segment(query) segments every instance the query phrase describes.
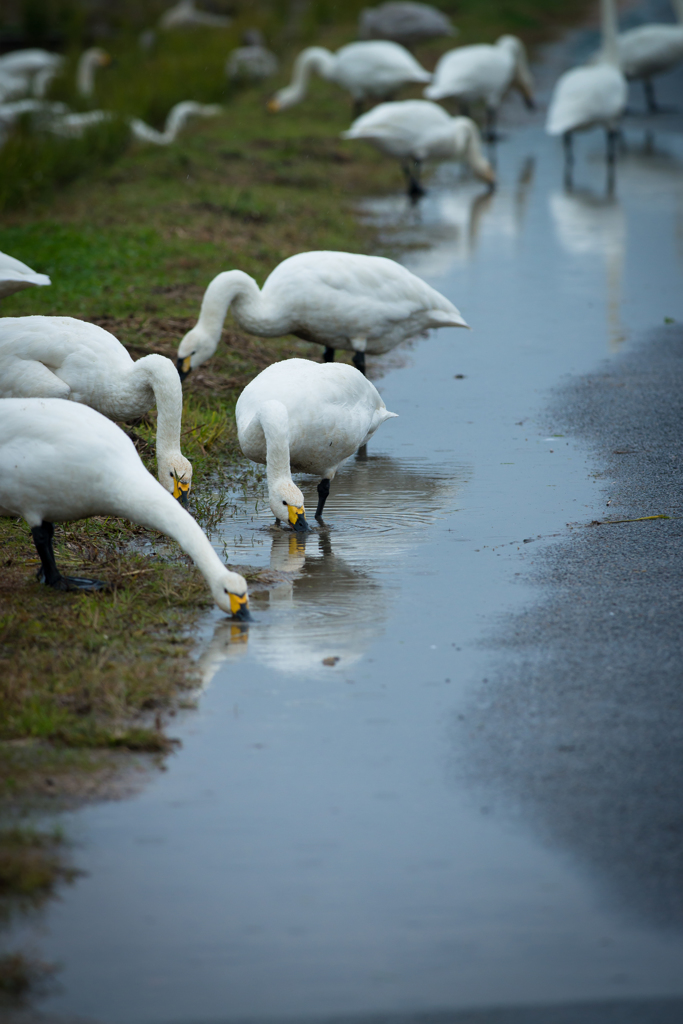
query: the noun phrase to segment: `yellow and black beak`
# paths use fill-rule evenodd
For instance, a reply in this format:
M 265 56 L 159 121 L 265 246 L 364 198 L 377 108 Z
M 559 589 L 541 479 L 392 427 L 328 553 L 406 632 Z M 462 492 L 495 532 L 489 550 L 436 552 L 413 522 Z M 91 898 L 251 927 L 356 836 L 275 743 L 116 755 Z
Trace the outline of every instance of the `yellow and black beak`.
M 309 531 L 310 527 L 305 517 L 305 511 L 304 507 L 297 507 L 289 504 L 288 509 L 288 513 L 289 521 L 294 531 L 299 532 Z
M 183 358 L 178 357 L 176 364 L 178 373 L 182 382 L 187 377 L 191 370 L 191 356 L 187 356 Z
M 183 507 L 187 507 L 190 488 L 190 484 L 186 482 L 174 472 L 173 477 L 173 497 L 180 502 Z
M 247 593 L 241 596 L 232 593 L 229 595 L 230 601 L 230 605 L 233 619 L 242 622 L 251 621 L 252 617 L 249 610 Z
M 278 100 L 274 98 L 267 103 L 267 110 L 272 113 L 276 113 L 280 110 L 280 106 Z

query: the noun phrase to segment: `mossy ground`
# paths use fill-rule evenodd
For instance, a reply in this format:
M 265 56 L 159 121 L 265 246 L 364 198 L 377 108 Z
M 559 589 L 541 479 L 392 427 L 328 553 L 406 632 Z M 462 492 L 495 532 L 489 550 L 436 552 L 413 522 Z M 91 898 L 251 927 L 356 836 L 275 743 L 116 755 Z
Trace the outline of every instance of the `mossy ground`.
M 239 266 L 261 284 L 278 261 L 306 249 L 377 251 L 377 241 L 355 216 L 354 203 L 363 196 L 401 187 L 400 170 L 368 147 L 339 141 L 350 120 L 350 100 L 332 84 L 314 80 L 307 101 L 283 114 L 268 114 L 264 100 L 288 76 L 291 53 L 313 39 L 333 48 L 353 38 L 358 5 L 303 4 L 304 13 L 294 29 L 278 5 L 239 6 L 231 29 L 165 35 L 150 54 L 141 53 L 134 35 L 161 5 L 141 4 L 106 42 L 117 63 L 98 77 L 96 105 L 160 125 L 171 104 L 186 98 L 225 103 L 225 112 L 216 119 L 192 123 L 174 145 L 162 149 L 125 141 L 117 124 L 81 145 L 81 156 L 62 174 L 64 141 L 35 139 L 22 128 L 0 154 L 0 202 L 4 207 L 0 248 L 52 277 L 52 287 L 23 292 L 2 302 L 2 315 L 59 314 L 89 319 L 113 331 L 136 358 L 153 350 L 173 357 L 184 332 L 194 324 L 204 288 L 217 272 Z M 57 529 L 57 563 L 70 570 L 108 580 L 110 592 L 80 596 L 54 593 L 35 581 L 36 556 L 26 524 L 0 520 L 0 766 L 5 796 L 24 791 L 35 776 L 30 762 L 40 763 L 39 778 L 69 775 L 78 761 L 91 772 L 101 763 L 84 751 L 116 747 L 161 751 L 169 749 L 163 726 L 191 677 L 190 632 L 211 601 L 202 579 L 177 546 L 165 544 L 160 558 L 140 553 L 137 541 L 159 539 L 123 521 L 95 519 Z M 194 465 L 195 513 L 207 527 L 217 518 L 212 496 L 217 473 L 224 483 L 239 463 L 234 424 L 234 404 L 241 388 L 270 362 L 293 355 L 319 357 L 319 348 L 293 338 L 261 340 L 243 336 L 229 321 L 216 357 L 187 380 L 182 446 Z M 494 38 L 503 31 L 515 31 L 533 42 L 546 35 L 559 18 L 575 16 L 587 6 L 580 0 L 562 6 L 551 0 L 462 0 L 456 11 L 460 42 Z M 244 89 L 227 88 L 221 71 L 225 56 L 247 24 L 261 24 L 286 59 L 277 82 Z M 54 83 L 52 97 L 83 108 L 71 85 L 76 49 L 86 38 L 75 36 L 66 75 Z M 140 452 L 153 471 L 154 413 L 133 427 Z M 430 68 L 449 40 L 419 49 L 417 56 Z M 71 22 L 83 33 L 83 19 Z

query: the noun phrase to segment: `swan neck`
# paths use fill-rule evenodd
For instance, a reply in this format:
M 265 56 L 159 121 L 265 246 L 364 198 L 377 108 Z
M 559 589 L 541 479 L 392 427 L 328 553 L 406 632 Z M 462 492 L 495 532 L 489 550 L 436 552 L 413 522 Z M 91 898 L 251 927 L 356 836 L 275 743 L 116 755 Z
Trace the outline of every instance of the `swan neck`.
M 617 38 L 617 21 L 616 10 L 614 0 L 600 0 L 602 38 L 603 42 L 602 48 L 603 58 L 603 62 L 619 67 L 619 60 Z
M 316 72 L 322 77 L 328 79 L 332 77 L 335 61 L 334 54 L 322 47 L 309 47 L 300 53 L 296 59 L 294 66 L 292 79 L 290 87 L 291 91 L 290 102 L 297 102 L 305 96 L 311 73 Z
M 154 354 L 144 357 L 134 363 L 131 372 L 132 377 L 137 378 L 154 392 L 157 411 L 157 429 L 156 440 L 157 460 L 160 461 L 180 453 L 180 439 L 183 403 L 182 386 L 178 373 L 171 360 L 161 355 Z
M 92 96 L 94 92 L 95 76 L 95 71 L 98 61 L 96 55 L 91 52 L 86 50 L 79 59 L 77 70 L 77 88 L 80 95 L 88 97 Z
M 226 568 L 214 550 L 207 536 L 190 514 L 167 492 L 161 489 L 155 484 L 153 496 L 138 494 L 136 502 L 139 506 L 136 512 L 135 521 L 172 537 L 191 558 L 211 588 Z M 122 513 L 127 517 L 131 517 L 131 508 Z
M 216 276 L 207 288 L 203 298 L 198 322 L 196 327 L 202 329 L 210 338 L 214 345 L 214 351 L 219 342 L 227 312 L 234 301 L 238 319 L 258 318 L 261 301 L 261 294 L 255 280 L 242 271 L 235 270 L 222 273 Z
M 258 416 L 266 441 L 266 466 L 267 478 L 269 486 L 279 480 L 291 481 L 289 437 L 289 419 L 287 410 L 283 403 L 276 400 L 271 400 L 263 404 L 259 411 Z

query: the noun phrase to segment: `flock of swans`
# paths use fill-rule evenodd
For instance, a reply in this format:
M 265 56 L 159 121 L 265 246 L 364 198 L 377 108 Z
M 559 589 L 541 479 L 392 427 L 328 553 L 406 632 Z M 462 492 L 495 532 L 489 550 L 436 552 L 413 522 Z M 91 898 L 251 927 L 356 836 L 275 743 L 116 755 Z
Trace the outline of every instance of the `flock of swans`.
M 319 478 L 316 520 L 322 526 L 326 500 L 339 465 L 362 447 L 383 423 L 394 416 L 365 374 L 365 354 L 380 354 L 433 328 L 469 326 L 453 303 L 400 264 L 386 258 L 341 252 L 302 252 L 279 263 L 260 289 L 252 277 L 237 269 L 221 272 L 206 287 L 197 323 L 179 343 L 176 364 L 162 355 L 148 355 L 134 362 L 116 337 L 96 325 L 64 316 L 5 317 L 0 320 L 0 514 L 23 517 L 30 527 L 40 561 L 40 579 L 59 590 L 101 589 L 102 582 L 63 575 L 56 566 L 53 548 L 54 523 L 100 515 L 119 515 L 173 537 L 201 570 L 218 606 L 238 620 L 249 618 L 246 580 L 225 567 L 186 507 L 192 483 L 192 466 L 181 450 L 184 379 L 215 354 L 229 310 L 240 328 L 264 338 L 290 334 L 323 346 L 322 363 L 293 358 L 270 365 L 245 387 L 236 406 L 237 435 L 245 457 L 265 465 L 270 508 L 278 524 L 295 532 L 311 530 L 302 493 L 291 472 L 304 472 Z M 296 60 L 291 84 L 277 93 L 269 106 L 280 111 L 303 99 L 312 70 L 344 87 L 357 105 L 374 98 L 383 101 L 356 119 L 343 138 L 367 140 L 403 164 L 411 197 L 421 195 L 420 168 L 425 159 L 463 161 L 492 188 L 496 181 L 476 124 L 465 112 L 453 117 L 434 101 L 449 98 L 467 112 L 470 104 L 482 104 L 491 133 L 501 100 L 513 88 L 532 105 L 532 78 L 520 40 L 506 35 L 494 45 L 459 47 L 445 54 L 430 75 L 396 39 L 364 39 L 333 54 L 317 46 L 306 49 Z M 617 36 L 615 0 L 601 0 L 602 48 L 594 62 L 567 72 L 557 81 L 548 112 L 547 132 L 564 137 L 568 163 L 573 132 L 598 126 L 607 129 L 609 158 L 614 158 L 614 135 L 626 103 L 626 76 L 637 77 L 632 63 L 622 69 L 623 54 L 638 48 Z M 140 417 L 157 406 L 157 481 L 144 467 L 131 441 L 116 423 Z M 22 289 L 50 285 L 50 279 L 10 256 L 0 253 L 0 298 Z M 395 101 L 388 98 L 405 83 L 427 84 L 424 100 Z M 654 33 L 648 33 L 646 78 L 664 65 L 652 58 Z M 351 352 L 353 365 L 334 363 L 336 349 Z M 39 75 L 39 62 L 26 60 L 27 78 Z M 418 8 L 424 5 L 388 3 L 383 8 Z M 373 35 L 372 19 L 366 19 L 366 35 Z M 88 89 L 88 76 L 80 69 L 81 84 Z M 671 53 L 675 36 L 664 32 Z

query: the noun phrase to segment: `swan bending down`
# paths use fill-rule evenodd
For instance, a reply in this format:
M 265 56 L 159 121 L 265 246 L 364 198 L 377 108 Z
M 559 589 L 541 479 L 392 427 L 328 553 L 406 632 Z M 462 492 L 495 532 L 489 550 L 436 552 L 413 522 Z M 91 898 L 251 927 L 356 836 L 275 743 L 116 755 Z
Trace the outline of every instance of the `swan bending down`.
M 180 435 L 182 415 L 182 388 L 173 362 L 160 354 L 150 354 L 134 362 L 124 346 L 110 333 L 96 325 L 71 317 L 34 316 L 0 318 L 0 398 L 58 398 L 88 405 L 110 419 L 122 421 L 140 418 L 156 403 L 158 413 L 156 447 L 159 482 L 176 498 L 185 503 L 191 486 L 192 465 L 180 452 Z
M 30 287 L 51 285 L 51 280 L 47 275 L 34 272 L 31 268 L 19 260 L 4 253 L 0 252 L 0 299 L 13 293 Z
M 130 439 L 114 424 L 90 408 L 56 399 L 17 399 L 0 400 L 0 515 L 22 517 L 28 522 L 41 563 L 40 578 L 57 590 L 83 590 L 102 589 L 102 582 L 63 576 L 56 567 L 52 543 L 54 523 L 82 519 L 95 515 L 118 516 L 173 537 L 200 569 L 218 606 L 238 619 L 249 619 L 247 586 L 243 577 L 226 569 L 198 524 L 145 469 Z
M 479 129 L 471 119 L 466 117 L 451 117 L 440 105 L 424 100 L 409 100 L 380 104 L 354 121 L 349 130 L 341 134 L 343 139 L 365 139 L 381 151 L 400 160 L 407 182 L 409 195 L 414 199 L 425 193 L 420 182 L 421 165 L 426 160 L 459 160 L 469 165 L 476 175 L 493 187 L 495 183 L 495 174 L 489 162 L 483 154 Z
M 296 531 L 309 529 L 305 516 L 303 494 L 291 479 L 291 471 L 308 473 L 320 477 L 316 518 L 320 520 L 333 478 L 340 464 L 366 443 L 380 425 L 397 414 L 389 412 L 374 385 L 355 369 L 345 364 L 320 364 L 297 358 L 271 364 L 246 386 L 237 401 L 236 416 L 239 442 L 245 456 L 255 462 L 266 464 L 270 506 L 277 520 L 289 521 Z
M 611 182 L 616 150 L 617 124 L 626 106 L 628 89 L 626 80 L 619 66 L 614 0 L 601 0 L 601 21 L 603 45 L 599 64 L 574 68 L 561 76 L 555 85 L 547 115 L 546 130 L 550 135 L 562 135 L 564 139 L 565 155 L 565 179 L 570 183 L 573 159 L 572 146 L 572 132 L 598 127 L 604 127 L 607 139 L 607 158 Z
M 361 372 L 365 372 L 365 353 L 380 354 L 430 328 L 468 326 L 455 306 L 446 298 L 401 265 L 388 258 L 330 251 L 311 251 L 289 257 L 274 269 L 260 290 L 253 278 L 238 269 L 216 275 L 205 291 L 198 322 L 182 339 L 177 354 L 177 365 L 181 378 L 204 363 L 215 352 L 229 307 L 241 328 L 261 337 L 278 337 L 288 333 L 325 346 L 325 362 L 333 361 L 335 348 L 354 352 L 353 363 Z
M 528 65 L 524 45 L 516 36 L 504 35 L 498 39 L 495 45 L 480 44 L 460 47 L 447 52 L 438 60 L 431 83 L 424 92 L 426 99 L 435 100 L 453 98 L 458 101 L 462 113 L 468 113 L 470 103 L 485 102 L 487 114 L 487 126 L 490 133 L 494 130 L 498 109 L 508 91 L 514 87 L 520 92 L 527 107 L 533 109 L 533 81 Z
M 167 145 L 173 143 L 191 116 L 212 117 L 222 113 L 222 106 L 214 104 L 205 105 L 192 101 L 184 101 L 177 104 L 172 108 L 167 116 L 163 132 L 159 132 L 141 120 L 136 118 L 131 119 L 130 124 L 131 131 L 137 139 L 159 145 Z
M 659 108 L 656 101 L 652 77 L 666 72 L 683 60 L 683 0 L 671 0 L 679 24 L 654 23 L 642 25 L 621 33 L 617 37 L 618 58 L 622 72 L 628 80 L 642 80 L 648 109 L 652 113 L 657 112 Z M 603 54 L 599 53 L 595 59 L 600 60 Z
M 405 48 L 391 41 L 362 41 L 346 45 L 335 53 L 321 47 L 310 47 L 301 52 L 295 60 L 291 84 L 277 92 L 268 105 L 271 111 L 279 111 L 295 105 L 305 97 L 310 74 L 314 71 L 327 80 L 335 82 L 352 95 L 357 115 L 361 112 L 363 101 L 372 98 L 388 99 L 404 84 L 429 82 L 432 77 Z

